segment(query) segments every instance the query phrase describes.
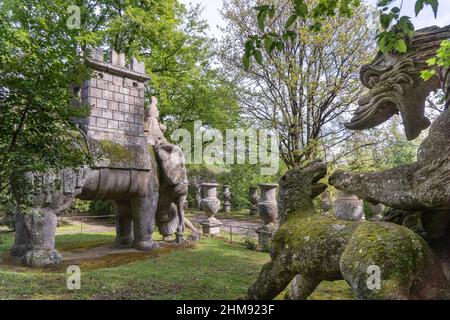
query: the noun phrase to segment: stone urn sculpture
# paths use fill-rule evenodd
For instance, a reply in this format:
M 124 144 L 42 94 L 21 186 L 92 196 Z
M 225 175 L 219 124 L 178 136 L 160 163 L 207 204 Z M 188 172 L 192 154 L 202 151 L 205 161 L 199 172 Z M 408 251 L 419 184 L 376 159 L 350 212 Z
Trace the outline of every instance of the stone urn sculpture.
M 224 187 L 223 185 L 223 202 L 224 200 L 223 207 L 223 211 L 227 213 L 231 211 L 231 202 L 230 204 L 231 196 L 230 187 L 229 185 L 225 185 Z
M 343 220 L 356 221 L 363 219 L 363 206 L 362 201 L 355 195 L 350 194 L 343 191 L 338 191 L 336 200 L 334 202 L 334 206 L 335 214 L 336 218 Z
M 385 207 L 384 205 L 380 203 L 376 205 L 370 204 L 372 203 L 367 202 L 367 204 L 372 213 L 371 217 L 368 219 L 371 221 L 379 221 L 383 218 L 383 214 Z
M 200 224 L 203 226 L 203 234 L 209 234 L 213 235 L 220 232 L 220 228 L 221 222 L 213 216 L 219 211 L 220 205 L 220 201 L 217 197 L 217 191 L 218 183 L 202 183 L 201 186 L 202 190 L 202 194 L 204 197 L 201 201 L 202 210 L 205 212 L 208 218 Z
M 258 205 L 258 189 L 255 187 L 249 187 L 249 196 L 250 206 L 250 210 L 249 214 L 252 215 L 252 216 L 257 214 L 258 210 L 257 203 Z
M 192 185 L 194 193 L 194 203 L 193 207 L 196 209 L 201 210 L 201 193 L 200 188 L 201 188 L 199 184 L 196 183 Z
M 326 191 L 321 194 L 320 202 L 321 214 L 325 216 L 330 216 L 331 214 L 331 210 L 333 207 L 332 200 L 328 191 Z
M 270 183 L 259 183 L 260 193 L 260 197 L 258 201 L 258 212 L 264 223 L 262 227 L 256 230 L 256 232 L 258 235 L 258 244 L 259 250 L 264 251 L 269 251 L 273 234 L 275 230 L 274 223 L 278 216 L 278 210 L 276 198 L 276 191 L 278 187 L 278 184 Z

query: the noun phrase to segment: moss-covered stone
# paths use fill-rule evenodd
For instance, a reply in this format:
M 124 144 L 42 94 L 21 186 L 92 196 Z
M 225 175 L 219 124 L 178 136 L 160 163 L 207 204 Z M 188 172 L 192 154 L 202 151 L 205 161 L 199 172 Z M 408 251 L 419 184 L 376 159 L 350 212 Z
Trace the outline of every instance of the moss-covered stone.
M 101 140 L 100 139 L 99 144 L 104 155 L 112 161 L 115 162 L 129 162 L 133 161 L 133 153 L 128 146 L 124 146 L 120 144 L 107 140 Z
M 311 200 L 307 201 L 305 197 L 313 198 L 317 193 L 317 181 L 325 175 L 324 164 L 314 162 L 304 169 L 294 168 L 280 179 L 280 201 L 283 220 L 272 241 L 271 261 L 263 266 L 258 279 L 249 289 L 249 299 L 273 299 L 291 283 L 291 289 L 286 291 L 290 298 L 306 299 L 322 281 L 346 280 L 356 297 L 362 299 L 433 299 L 450 298 L 450 286 L 437 259 L 425 241 L 419 236 L 405 227 L 385 222 L 360 222 L 342 221 L 316 214 Z M 380 272 L 380 287 L 367 285 L 372 275 L 369 267 L 376 267 Z M 316 170 L 320 175 L 311 174 Z
M 94 160 L 94 167 L 105 167 L 123 169 L 136 169 L 151 170 L 155 168 L 152 162 L 154 155 L 152 156 L 148 148 L 146 143 L 138 144 L 122 144 L 108 140 L 101 140 L 89 139 L 88 142 L 92 156 Z

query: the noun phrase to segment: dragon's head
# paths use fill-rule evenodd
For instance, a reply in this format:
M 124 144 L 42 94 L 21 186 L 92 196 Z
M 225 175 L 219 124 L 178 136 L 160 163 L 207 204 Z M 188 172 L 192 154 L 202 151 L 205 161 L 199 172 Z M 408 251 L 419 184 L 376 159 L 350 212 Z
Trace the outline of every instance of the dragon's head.
M 426 99 L 429 93 L 439 87 L 439 81 L 438 76 L 428 81 L 423 81 L 420 76 L 420 71 L 427 68 L 426 61 L 435 55 L 441 41 L 450 38 L 450 26 L 444 28 L 430 27 L 416 31 L 410 43 L 408 51 L 402 54 L 394 53 L 379 53 L 370 64 L 362 66 L 360 73 L 360 79 L 363 85 L 369 89 L 369 93 L 361 98 L 358 102 L 359 106 L 350 122 L 345 124 L 348 129 L 356 130 L 372 128 L 388 120 L 395 114 L 401 113 L 406 136 L 408 140 L 415 139 L 421 131 L 427 128 L 430 124 L 424 113 Z
M 284 174 L 279 181 L 279 191 L 278 195 L 279 215 L 282 221 L 286 219 L 287 215 L 292 212 L 307 211 L 315 210 L 312 200 L 327 189 L 327 184 L 318 183 L 318 181 L 325 177 L 327 170 L 326 164 L 319 159 L 311 162 L 303 167 L 294 167 Z

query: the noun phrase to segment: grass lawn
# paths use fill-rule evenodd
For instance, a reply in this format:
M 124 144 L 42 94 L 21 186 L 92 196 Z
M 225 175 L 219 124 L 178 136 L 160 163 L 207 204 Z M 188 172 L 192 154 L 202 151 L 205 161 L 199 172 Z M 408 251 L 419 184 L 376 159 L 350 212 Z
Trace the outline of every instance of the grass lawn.
M 250 250 L 239 244 L 229 244 L 225 238 L 205 238 L 194 248 L 173 248 L 165 247 L 150 253 L 132 253 L 111 255 L 95 259 L 81 261 L 79 265 L 82 272 L 80 290 L 69 291 L 66 286 L 66 265 L 53 269 L 31 269 L 9 263 L 8 252 L 13 240 L 13 233 L 0 234 L 0 257 L 4 260 L 0 264 L 0 299 L 237 299 L 245 296 L 247 289 L 255 280 L 262 265 L 269 260 L 269 254 Z M 58 235 L 56 240 L 58 249 L 62 251 L 81 250 L 113 243 L 114 233 L 110 233 Z M 342 282 L 323 283 L 310 298 L 317 299 L 346 299 L 351 298 L 350 290 L 347 284 Z

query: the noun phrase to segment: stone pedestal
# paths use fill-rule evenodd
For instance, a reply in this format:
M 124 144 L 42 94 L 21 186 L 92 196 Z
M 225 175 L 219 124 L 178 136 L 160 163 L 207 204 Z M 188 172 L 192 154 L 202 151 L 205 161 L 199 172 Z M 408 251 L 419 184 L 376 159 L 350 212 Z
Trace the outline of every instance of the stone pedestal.
M 326 191 L 321 194 L 320 202 L 321 214 L 325 216 L 331 216 L 332 202 L 330 195 L 331 194 L 327 191 Z
M 249 190 L 250 211 L 249 214 L 252 215 L 256 215 L 258 211 L 257 207 L 258 199 L 258 192 L 256 187 L 250 187 Z
M 223 211 L 227 213 L 231 212 L 231 202 L 230 204 L 231 197 L 230 186 L 226 185 L 224 186 L 223 187 L 223 201 L 224 199 L 223 207 Z
M 273 225 L 266 225 L 256 230 L 256 232 L 258 235 L 258 248 L 257 248 L 259 251 L 268 252 L 270 251 L 271 244 L 274 232 L 275 231 Z
M 384 205 L 380 203 L 376 205 L 370 204 L 372 203 L 367 203 L 367 205 L 371 211 L 372 212 L 372 216 L 368 219 L 371 221 L 378 221 L 382 220 L 385 207 Z
M 220 227 L 222 223 L 220 221 L 213 217 L 212 217 L 210 218 L 209 218 L 200 223 L 202 226 L 204 235 L 215 235 L 220 233 Z
M 361 200 L 357 196 L 349 194 L 343 191 L 338 191 L 337 198 L 334 202 L 334 207 L 336 218 L 343 220 L 358 221 L 363 218 L 363 205 Z
M 202 183 L 201 187 L 202 189 L 202 193 L 204 197 L 201 202 L 202 209 L 208 217 L 208 218 L 200 224 L 203 226 L 203 234 L 216 234 L 220 232 L 220 228 L 221 222 L 213 216 L 218 212 L 220 206 L 220 202 L 217 196 L 217 189 L 218 183 Z

